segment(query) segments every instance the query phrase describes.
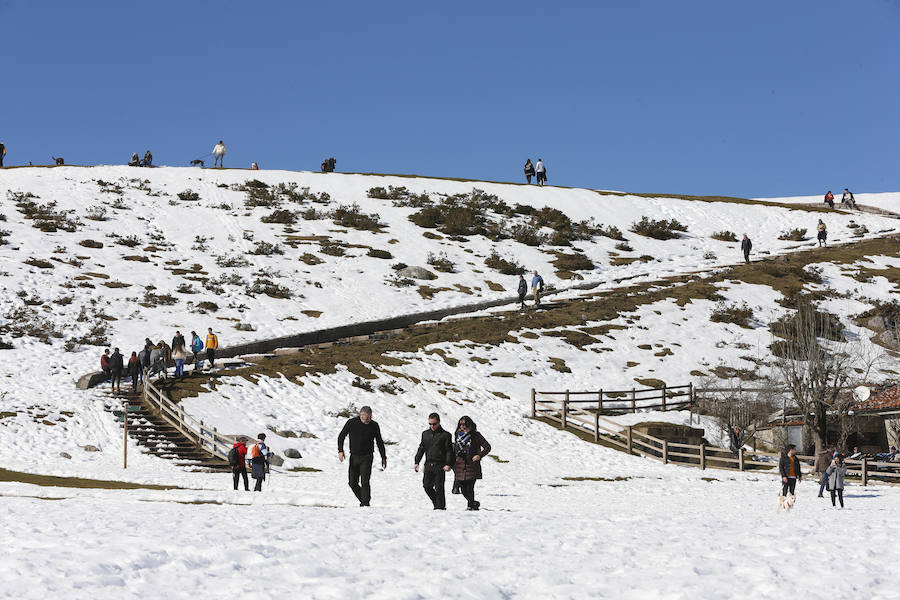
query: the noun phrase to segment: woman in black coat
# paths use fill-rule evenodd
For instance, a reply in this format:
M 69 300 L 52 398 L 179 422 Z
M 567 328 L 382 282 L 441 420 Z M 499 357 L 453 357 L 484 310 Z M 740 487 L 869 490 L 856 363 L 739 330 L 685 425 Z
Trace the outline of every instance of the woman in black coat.
M 482 478 L 481 459 L 491 452 L 491 446 L 487 441 L 477 430 L 476 424 L 467 416 L 463 416 L 459 421 L 454 437 L 454 452 L 456 456 L 454 467 L 455 478 L 461 492 L 467 501 L 467 510 L 479 510 L 481 503 L 475 500 L 474 489 L 476 481 Z

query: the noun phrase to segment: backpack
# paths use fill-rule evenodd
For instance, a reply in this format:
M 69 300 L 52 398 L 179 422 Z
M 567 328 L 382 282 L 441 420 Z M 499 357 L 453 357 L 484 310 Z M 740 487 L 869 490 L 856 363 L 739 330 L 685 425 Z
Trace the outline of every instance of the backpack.
M 227 457 L 229 465 L 232 467 L 239 467 L 241 464 L 240 454 L 238 448 L 234 445 L 228 453 Z

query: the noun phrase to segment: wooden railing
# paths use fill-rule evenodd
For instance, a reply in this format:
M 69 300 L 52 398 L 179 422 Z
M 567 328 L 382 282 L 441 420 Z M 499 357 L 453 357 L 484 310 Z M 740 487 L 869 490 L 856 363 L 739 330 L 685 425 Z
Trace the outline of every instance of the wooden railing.
M 162 391 L 155 387 L 149 379 L 145 378 L 143 390 L 143 395 L 145 403 L 152 408 L 168 423 L 202 450 L 222 460 L 227 460 L 228 452 L 236 441 L 234 437 L 221 434 L 217 432 L 215 427 L 206 426 L 203 422 L 186 413 L 180 405 L 171 402 Z
M 561 392 L 539 392 L 532 389 L 532 417 L 536 416 L 538 397 L 551 403 L 562 403 L 563 414 L 570 408 L 594 408 L 601 413 L 611 414 L 634 413 L 638 410 L 680 410 L 686 407 L 692 408 L 694 400 L 694 386 L 690 383 L 686 385 L 669 387 L 632 389 L 628 390 L 567 391 Z
M 680 405 L 689 404 L 689 400 L 671 401 L 670 391 L 688 388 L 687 395 L 692 397 L 693 389 L 690 385 L 667 389 L 666 393 L 658 390 L 629 390 L 625 410 L 603 399 L 605 394 L 617 394 L 621 392 L 532 392 L 532 417 L 546 420 L 590 435 L 595 442 L 601 442 L 628 453 L 643 456 L 666 464 L 741 471 L 754 470 L 778 474 L 779 453 L 739 449 L 736 453 L 729 449 L 703 444 L 697 445 L 672 442 L 644 433 L 629 426 L 623 426 L 601 414 L 633 412 L 637 409 L 662 410 Z M 900 484 L 900 464 L 848 459 L 848 477 L 859 477 L 865 486 L 871 478 Z M 811 464 L 815 457 L 797 454 L 800 460 Z M 596 399 L 578 400 L 585 395 L 594 395 Z M 648 404 L 649 399 L 661 399 L 658 404 Z M 645 402 L 637 404 L 640 395 Z

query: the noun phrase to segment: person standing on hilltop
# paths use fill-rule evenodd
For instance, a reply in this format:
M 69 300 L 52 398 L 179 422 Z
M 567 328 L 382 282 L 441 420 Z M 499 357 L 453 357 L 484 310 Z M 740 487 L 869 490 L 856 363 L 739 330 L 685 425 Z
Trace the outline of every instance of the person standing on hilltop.
M 531 184 L 531 180 L 535 173 L 535 168 L 530 158 L 528 158 L 524 166 L 524 172 L 527 184 Z
M 218 144 L 216 144 L 212 152 L 215 158 L 214 165 L 214 169 L 217 165 L 219 168 L 223 168 L 223 160 L 226 153 L 226 148 L 223 141 L 219 140 Z
M 343 462 L 345 457 L 344 450 L 344 440 L 349 434 L 350 440 L 350 456 L 348 474 L 348 480 L 349 486 L 359 501 L 361 507 L 369 507 L 371 499 L 370 480 L 374 455 L 374 447 L 376 443 L 382 459 L 382 469 L 386 468 L 386 452 L 379 425 L 372 418 L 372 409 L 368 406 L 364 406 L 360 409 L 358 417 L 348 419 L 338 437 L 339 461 Z
M 210 364 L 211 370 L 214 366 L 215 352 L 218 347 L 218 341 L 217 337 L 213 332 L 212 328 L 208 328 L 208 333 L 205 344 L 206 350 L 206 356 Z
M 749 256 L 752 246 L 752 242 L 745 232 L 741 243 L 741 247 L 744 257 L 746 263 L 750 264 Z
M 3 167 L 3 161 L 7 151 L 5 146 L 3 142 L 0 142 L 0 167 Z
M 547 179 L 547 173 L 546 168 L 540 157 L 535 167 L 536 179 L 537 185 L 542 186 L 546 183 Z

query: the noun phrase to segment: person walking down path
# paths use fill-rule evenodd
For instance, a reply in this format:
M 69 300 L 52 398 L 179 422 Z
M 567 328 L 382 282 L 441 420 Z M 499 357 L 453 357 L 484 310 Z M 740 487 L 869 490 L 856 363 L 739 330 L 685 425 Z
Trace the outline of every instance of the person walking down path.
M 127 367 L 128 374 L 131 380 L 132 388 L 132 393 L 136 393 L 137 391 L 138 382 L 141 371 L 141 363 L 136 352 L 133 351 L 129 360 Z
M 752 246 L 752 242 L 747 234 L 743 234 L 743 238 L 741 244 L 741 248 L 745 259 L 745 263 L 750 263 L 749 257 Z
M 214 169 L 217 165 L 219 168 L 223 168 L 223 160 L 226 153 L 226 148 L 223 141 L 219 140 L 218 144 L 215 145 L 212 153 L 215 157 L 214 164 Z
M 233 447 L 228 456 L 233 476 L 233 487 L 236 492 L 238 488 L 239 481 L 242 477 L 245 491 L 249 491 L 249 485 L 247 469 L 247 460 L 246 458 L 248 451 L 246 444 L 246 438 L 240 437 L 237 442 L 233 444 Z
M 474 489 L 476 481 L 482 477 L 481 459 L 490 453 L 492 447 L 487 441 L 477 430 L 476 424 L 467 416 L 463 416 L 459 421 L 454 437 L 454 452 L 455 456 L 454 473 L 461 492 L 467 501 L 467 510 L 480 510 L 480 502 L 475 499 Z
M 544 164 L 540 158 L 535 166 L 536 180 L 537 185 L 541 186 L 545 184 L 547 180 L 547 173 L 546 168 Z
M 199 356 L 199 354 L 204 348 L 203 342 L 195 331 L 191 331 L 191 336 L 192 334 L 191 350 L 194 356 L 194 371 L 198 373 L 202 366 L 202 361 Z
M 6 148 L 3 142 L 0 142 L 0 167 L 3 167 L 3 164 L 4 158 L 7 152 Z
M 826 488 L 828 480 L 826 472 L 833 458 L 834 451 L 832 446 L 829 446 L 816 454 L 814 465 L 814 472 L 820 474 L 820 486 L 817 497 L 822 498 L 823 496 L 823 492 Z
M 118 348 L 115 348 L 113 353 L 110 357 L 109 361 L 109 365 L 111 377 L 111 386 L 114 393 L 116 392 L 121 393 L 121 381 L 124 368 L 124 359 Z
M 528 158 L 524 166 L 524 173 L 526 180 L 527 184 L 531 185 L 531 180 L 535 173 L 535 168 L 530 158 Z
M 217 337 L 213 332 L 212 328 L 208 328 L 208 333 L 205 344 L 206 350 L 206 357 L 210 365 L 210 369 L 214 368 L 215 352 L 218 347 L 218 341 Z
M 852 193 L 846 187 L 842 196 L 841 203 L 844 206 L 855 209 L 856 207 L 855 199 Z
M 517 292 L 518 292 L 518 298 L 520 305 L 520 309 L 525 309 L 525 299 L 527 294 L 528 286 L 525 280 L 523 275 L 520 275 Z
M 372 418 L 372 408 L 364 405 L 359 412 L 359 416 L 348 420 L 342 429 L 338 437 L 338 456 L 341 463 L 345 459 L 344 442 L 348 435 L 350 439 L 350 456 L 348 474 L 348 480 L 349 486 L 359 501 L 361 507 L 369 506 L 371 499 L 371 489 L 370 482 L 374 453 L 374 445 L 377 444 L 382 461 L 382 470 L 387 467 L 386 452 L 379 425 Z
M 531 284 L 533 293 L 534 303 L 535 308 L 540 307 L 540 299 L 544 286 L 544 281 L 542 277 L 538 274 L 537 270 L 534 270 L 533 273 L 532 283 Z
M 783 453 L 779 461 L 779 470 L 782 480 L 782 489 L 780 499 L 782 499 L 789 494 L 794 497 L 797 482 L 801 481 L 802 477 L 800 461 L 796 456 L 796 446 L 792 444 L 787 447 L 787 451 Z
M 826 471 L 827 479 L 831 497 L 832 505 L 834 508 L 836 496 L 839 500 L 841 508 L 844 508 L 843 494 L 844 486 L 844 481 L 847 471 L 847 467 L 840 454 L 835 453 L 833 461 Z
M 445 474 L 451 470 L 454 460 L 452 439 L 450 433 L 443 429 L 440 424 L 440 416 L 436 413 L 431 413 L 428 418 L 428 428 L 422 433 L 421 440 L 414 459 L 414 470 L 418 473 L 421 459 L 425 457 L 425 466 L 423 470 L 423 486 L 426 493 L 432 502 L 434 510 L 446 510 L 445 481 Z
M 140 378 L 143 383 L 143 377 L 147 377 L 151 363 L 150 358 L 152 347 L 152 344 L 146 346 L 138 353 L 138 357 L 140 364 Z
M 829 207 L 830 208 L 834 209 L 834 196 L 831 190 L 829 190 L 826 194 L 824 198 L 824 203 L 828 205 Z
M 266 436 L 263 432 L 257 435 L 257 442 L 249 451 L 251 467 L 251 476 L 256 482 L 254 487 L 254 491 L 262 491 L 262 484 L 265 479 L 266 472 L 268 467 L 268 459 L 271 453 L 265 443 Z
M 110 350 L 108 347 L 101 356 L 100 361 L 101 370 L 104 374 L 104 381 L 109 381 L 111 376 L 110 365 Z
M 827 245 L 827 231 L 826 226 L 823 221 L 819 218 L 817 226 L 817 239 L 820 247 Z

